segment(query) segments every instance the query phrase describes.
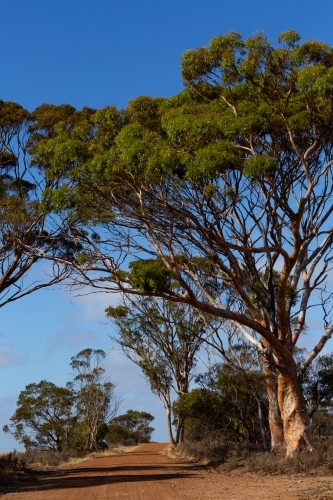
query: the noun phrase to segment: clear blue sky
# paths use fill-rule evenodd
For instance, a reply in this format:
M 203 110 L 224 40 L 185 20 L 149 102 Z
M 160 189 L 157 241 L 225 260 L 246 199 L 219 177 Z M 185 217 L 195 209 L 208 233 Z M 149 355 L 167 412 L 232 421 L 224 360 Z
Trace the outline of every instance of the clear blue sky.
M 296 28 L 304 39 L 316 39 L 333 44 L 332 26 L 333 4 L 328 0 L 282 0 L 278 2 L 205 0 L 128 0 L 124 3 L 107 0 L 0 0 L 1 14 L 1 66 L 0 99 L 16 101 L 30 110 L 45 102 L 57 104 L 69 103 L 78 108 L 86 105 L 97 108 L 112 104 L 124 107 L 128 100 L 139 95 L 169 96 L 179 91 L 182 86 L 179 75 L 179 59 L 184 50 L 207 44 L 212 37 L 233 30 L 241 32 L 246 38 L 256 30 L 263 30 L 272 42 L 282 30 Z M 108 335 L 111 326 L 105 324 L 103 309 L 116 298 L 103 296 L 76 298 L 63 291 L 43 291 L 1 309 L 0 336 L 0 366 L 2 382 L 0 386 L 0 429 L 13 412 L 18 394 L 26 384 L 46 379 L 60 385 L 68 381 L 70 357 L 85 347 L 102 348 L 109 352 L 111 345 Z M 163 410 L 135 368 L 114 351 L 109 356 L 106 366 L 118 383 L 118 392 L 126 397 L 121 411 L 131 408 L 147 410 L 156 415 L 154 440 L 166 439 Z M 0 433 L 0 450 L 14 447 L 14 441 Z

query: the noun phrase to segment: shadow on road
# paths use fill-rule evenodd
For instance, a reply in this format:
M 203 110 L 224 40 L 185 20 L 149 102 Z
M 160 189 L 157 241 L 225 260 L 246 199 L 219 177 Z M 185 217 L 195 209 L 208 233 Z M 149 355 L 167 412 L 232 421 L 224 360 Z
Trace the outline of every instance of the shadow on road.
M 188 467 L 188 472 L 183 469 L 177 473 L 177 464 L 172 463 L 172 466 L 166 465 L 119 465 L 99 467 L 82 467 L 69 469 L 61 471 L 45 471 L 40 474 L 37 481 L 23 485 L 19 488 L 20 492 L 44 491 L 72 489 L 79 489 L 111 484 L 135 482 L 157 482 L 195 477 L 199 479 L 195 470 L 199 468 L 194 465 Z

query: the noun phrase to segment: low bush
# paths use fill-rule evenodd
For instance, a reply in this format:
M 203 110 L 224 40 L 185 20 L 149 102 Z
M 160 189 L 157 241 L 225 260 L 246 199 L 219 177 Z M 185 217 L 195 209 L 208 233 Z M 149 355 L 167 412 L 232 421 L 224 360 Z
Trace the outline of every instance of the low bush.
M 0 455 L 0 470 L 2 475 L 14 474 L 22 468 L 21 462 L 20 459 L 20 454 L 16 452 Z
M 46 451 L 42 451 L 28 450 L 22 454 L 22 460 L 24 460 L 26 467 L 38 466 L 45 467 L 56 467 L 63 463 L 69 462 L 69 461 L 74 459 L 83 457 L 89 454 L 83 451 L 72 449 L 68 449 L 60 452 Z
M 325 441 L 316 443 L 316 448 L 313 452 L 303 451 L 297 453 L 294 457 L 286 459 L 284 451 L 278 452 L 264 452 L 257 449 L 252 445 L 229 443 L 220 443 L 212 441 L 186 442 L 181 444 L 175 449 L 175 453 L 180 456 L 198 460 L 206 464 L 215 465 L 219 470 L 228 472 L 235 469 L 240 468 L 247 472 L 253 472 L 261 474 L 294 474 L 301 473 L 317 475 L 322 474 L 332 473 L 333 469 L 333 439 L 326 439 Z
M 176 454 L 185 457 L 204 462 L 215 463 L 224 463 L 228 457 L 229 447 L 227 444 L 219 443 L 214 441 L 208 440 L 210 441 L 204 440 L 205 441 L 188 442 L 184 442 L 179 444 L 175 450 Z
M 77 450 L 65 450 L 61 452 L 28 450 L 25 452 L 14 452 L 0 456 L 0 470 L 2 475 L 11 475 L 19 473 L 27 469 L 35 468 L 40 469 L 52 467 L 56 467 L 71 460 L 83 457 L 88 454 Z

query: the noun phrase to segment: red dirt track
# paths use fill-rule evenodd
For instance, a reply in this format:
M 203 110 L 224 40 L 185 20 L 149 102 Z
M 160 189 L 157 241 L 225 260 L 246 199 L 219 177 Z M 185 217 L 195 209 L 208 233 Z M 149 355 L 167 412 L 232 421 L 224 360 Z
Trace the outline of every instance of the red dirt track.
M 241 474 L 239 470 L 232 474 L 218 474 L 212 470 L 186 461 L 168 458 L 161 453 L 168 445 L 154 443 L 139 446 L 132 452 L 91 460 L 41 476 L 38 481 L 26 484 L 18 492 L 6 494 L 3 498 L 13 500 L 111 500 L 115 499 L 128 500 L 253 500 L 261 499 L 278 500 L 310 500 L 314 499 L 333 500 L 333 477 L 311 478 L 272 476 L 259 476 L 252 474 Z

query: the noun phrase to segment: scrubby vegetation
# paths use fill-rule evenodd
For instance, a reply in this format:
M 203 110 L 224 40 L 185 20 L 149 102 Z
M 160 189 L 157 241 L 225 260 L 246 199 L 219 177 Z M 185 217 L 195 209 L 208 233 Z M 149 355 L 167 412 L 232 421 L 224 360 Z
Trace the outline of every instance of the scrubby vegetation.
M 269 410 L 269 402 L 265 388 L 267 381 L 265 377 L 254 363 L 251 369 L 246 370 L 225 363 L 213 365 L 207 373 L 200 374 L 196 377 L 197 387 L 174 402 L 173 407 L 174 416 L 181 418 L 185 423 L 185 440 L 176 447 L 175 454 L 215 465 L 219 468 L 228 471 L 239 468 L 258 473 L 288 474 L 299 473 L 324 474 L 333 472 L 333 415 L 332 411 L 333 381 L 333 356 L 328 354 L 318 357 L 310 370 L 306 370 L 300 380 L 312 420 L 311 432 L 315 448 L 312 452 L 304 449 L 286 459 L 284 445 L 272 449 L 272 445 L 268 422 Z M 307 353 L 300 350 L 297 354 L 300 365 Z M 244 369 L 244 353 L 241 357 Z M 246 356 L 248 362 L 250 358 L 249 351 Z
M 300 452 L 292 457 L 286 459 L 283 452 L 264 452 L 250 444 L 241 443 L 225 443 L 212 440 L 206 440 L 194 442 L 182 442 L 172 453 L 182 457 L 200 461 L 204 464 L 210 464 L 216 466 L 217 470 L 228 472 L 235 469 L 241 469 L 245 472 L 252 472 L 260 474 L 295 474 L 300 473 L 318 475 L 332 474 L 333 470 L 333 439 L 332 437 L 324 442 L 318 442 L 315 450 L 311 452 L 305 450 Z

